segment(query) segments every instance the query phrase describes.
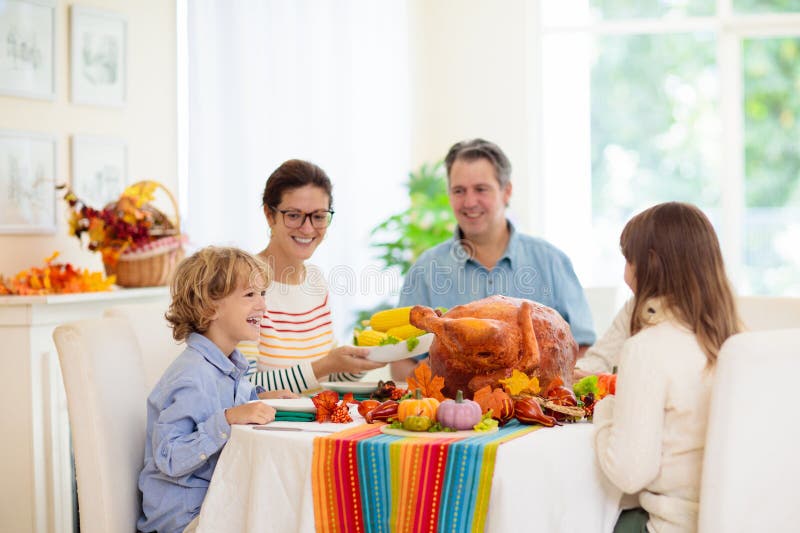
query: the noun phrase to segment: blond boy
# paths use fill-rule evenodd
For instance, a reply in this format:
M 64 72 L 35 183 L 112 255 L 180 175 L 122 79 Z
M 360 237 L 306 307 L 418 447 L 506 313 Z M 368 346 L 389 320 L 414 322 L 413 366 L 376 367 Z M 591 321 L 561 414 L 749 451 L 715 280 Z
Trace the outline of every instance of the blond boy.
M 235 248 L 207 247 L 181 262 L 171 287 L 172 302 L 166 315 L 176 340 L 186 342 L 186 349 L 169 367 L 148 397 L 147 434 L 144 466 L 139 479 L 143 511 L 138 521 L 138 530 L 144 532 L 179 533 L 194 527 L 220 453 L 230 435 L 231 424 L 266 424 L 275 418 L 275 410 L 261 402 L 251 402 L 258 398 L 253 385 L 244 377 L 249 365 L 236 346 L 239 341 L 258 339 L 261 319 L 265 309 L 264 292 L 270 280 L 265 265 L 249 254 Z M 267 393 L 271 397 L 283 397 L 283 391 Z

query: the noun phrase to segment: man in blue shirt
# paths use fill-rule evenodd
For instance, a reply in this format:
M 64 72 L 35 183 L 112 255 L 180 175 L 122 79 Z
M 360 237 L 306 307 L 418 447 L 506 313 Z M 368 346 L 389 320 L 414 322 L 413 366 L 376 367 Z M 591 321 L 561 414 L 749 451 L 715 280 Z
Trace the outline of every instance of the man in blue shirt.
M 582 353 L 595 339 L 591 315 L 583 290 L 568 257 L 560 250 L 546 241 L 519 233 L 504 215 L 512 192 L 510 161 L 498 146 L 481 138 L 457 143 L 448 152 L 445 162 L 447 172 L 450 202 L 458 224 L 453 238 L 424 252 L 406 275 L 398 306 L 422 305 L 449 308 L 493 295 L 502 295 L 533 300 L 556 309 L 569 324 Z M 412 359 L 392 362 L 392 377 L 403 381 L 413 370 L 418 361 Z

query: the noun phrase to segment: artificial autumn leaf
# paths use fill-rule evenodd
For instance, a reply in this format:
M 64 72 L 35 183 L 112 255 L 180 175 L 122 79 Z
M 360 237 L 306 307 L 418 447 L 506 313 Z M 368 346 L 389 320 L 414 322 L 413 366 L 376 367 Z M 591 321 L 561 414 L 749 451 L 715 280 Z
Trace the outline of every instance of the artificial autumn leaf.
M 34 267 L 22 271 L 12 278 L 4 278 L 0 275 L 0 294 L 25 295 L 39 295 L 105 291 L 110 290 L 115 280 L 115 276 L 104 277 L 102 273 L 75 269 L 70 263 L 53 263 L 59 254 L 55 252 L 45 260 L 46 265 L 42 268 Z
M 153 201 L 158 184 L 152 181 L 142 181 L 129 186 L 124 190 L 121 196 L 124 198 L 130 198 L 136 207 L 141 207 L 146 203 Z
M 445 384 L 443 376 L 433 376 L 430 367 L 424 362 L 417 366 L 413 375 L 407 379 L 408 389 L 412 391 L 416 389 L 420 389 L 422 396 L 430 398 L 434 398 L 440 401 L 444 401 L 444 397 L 441 391 Z
M 87 205 L 68 188 L 64 197 L 70 209 L 69 220 L 69 233 L 82 241 L 84 234 L 88 239 L 88 250 L 101 252 L 104 265 L 112 267 L 118 263 L 120 257 L 126 250 L 139 248 L 166 237 L 179 235 L 178 229 L 165 215 L 151 204 L 155 197 L 155 190 L 162 185 L 153 181 L 144 181 L 129 186 L 116 202 L 97 209 Z M 63 185 L 57 188 L 67 187 Z
M 487 413 L 490 409 L 492 412 L 492 417 L 503 423 L 513 416 L 513 401 L 509 395 L 503 390 L 499 388 L 492 390 L 491 385 L 488 385 L 475 392 L 473 399 L 481 408 L 483 414 Z
M 506 392 L 513 396 L 517 396 L 524 392 L 532 394 L 538 394 L 540 391 L 540 386 L 537 377 L 530 377 L 524 373 L 516 369 L 513 369 L 511 377 L 499 380 Z
M 487 385 L 475 392 L 473 396 L 473 400 L 481 407 L 482 413 L 486 413 L 490 409 L 491 397 L 492 390 L 491 385 Z
M 317 422 L 325 422 L 330 420 L 336 408 L 339 397 L 337 392 L 326 390 L 316 395 L 311 398 L 317 410 L 316 417 Z
M 355 400 L 353 392 L 349 392 L 344 395 L 342 399 L 342 403 L 346 405 L 349 404 L 358 404 L 359 402 Z

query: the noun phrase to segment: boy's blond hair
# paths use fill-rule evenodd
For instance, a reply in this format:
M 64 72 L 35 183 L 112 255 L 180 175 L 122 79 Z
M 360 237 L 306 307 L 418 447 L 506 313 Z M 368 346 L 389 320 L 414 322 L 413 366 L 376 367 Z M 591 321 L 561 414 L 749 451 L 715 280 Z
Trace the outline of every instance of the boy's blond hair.
M 171 293 L 172 301 L 165 317 L 172 327 L 174 340 L 183 341 L 193 332 L 204 334 L 207 331 L 216 310 L 216 302 L 232 293 L 240 286 L 253 286 L 260 290 L 267 287 L 271 280 L 269 268 L 262 261 L 248 253 L 234 247 L 219 247 L 209 246 L 198 251 L 179 263 L 171 285 Z

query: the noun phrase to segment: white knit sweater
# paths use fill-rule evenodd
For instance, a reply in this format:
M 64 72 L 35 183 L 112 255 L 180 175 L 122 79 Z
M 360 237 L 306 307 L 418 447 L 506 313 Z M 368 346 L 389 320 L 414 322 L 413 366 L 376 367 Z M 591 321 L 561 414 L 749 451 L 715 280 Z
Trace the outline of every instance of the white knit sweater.
M 575 368 L 591 374 L 604 373 L 610 373 L 614 367 L 619 365 L 619 357 L 623 344 L 630 336 L 630 322 L 633 309 L 634 299 L 630 298 L 616 315 L 612 323 L 604 333 L 586 352 L 576 363 Z
M 706 367 L 706 358 L 693 333 L 668 317 L 656 316 L 655 322 L 624 342 L 619 362 L 619 371 L 615 397 L 608 397 L 598 403 L 594 411 L 595 447 L 599 464 L 606 475 L 619 489 L 630 494 L 639 493 L 640 504 L 650 515 L 648 532 L 696 532 L 700 482 L 713 372 Z

